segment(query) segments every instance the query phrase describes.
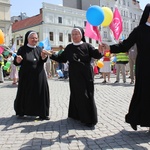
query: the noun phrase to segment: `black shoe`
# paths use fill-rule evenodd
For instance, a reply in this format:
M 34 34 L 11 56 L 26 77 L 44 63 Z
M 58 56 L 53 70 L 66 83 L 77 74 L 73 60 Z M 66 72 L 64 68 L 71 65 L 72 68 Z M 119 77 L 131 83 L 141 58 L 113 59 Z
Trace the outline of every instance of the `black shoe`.
M 133 130 L 134 128 L 135 132 L 137 129 L 137 125 L 133 124 L 130 124 Z
M 47 116 L 45 117 L 40 116 L 39 119 L 42 120 L 50 120 L 50 117 Z
M 101 83 L 106 83 L 106 80 L 105 80 Z
M 22 115 L 18 115 L 18 118 L 23 118 L 25 116 L 21 114 Z
M 86 123 L 85 126 L 90 127 L 94 127 L 94 124 L 88 123 Z
M 119 83 L 119 81 L 115 81 L 114 83 Z
M 123 81 L 123 83 L 126 83 L 126 81 Z

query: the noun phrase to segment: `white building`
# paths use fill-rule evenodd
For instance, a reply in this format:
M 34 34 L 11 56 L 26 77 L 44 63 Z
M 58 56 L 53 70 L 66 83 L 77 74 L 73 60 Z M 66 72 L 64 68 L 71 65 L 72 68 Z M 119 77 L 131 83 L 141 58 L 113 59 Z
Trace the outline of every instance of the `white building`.
M 11 7 L 10 2 L 10 0 L 0 0 L 0 28 L 3 32 L 5 37 L 5 45 L 9 46 L 11 43 L 11 32 L 12 34 L 11 27 L 10 12 L 10 5 Z
M 35 30 L 39 35 L 39 40 L 41 41 L 47 37 L 49 37 L 50 38 L 51 46 L 55 48 L 59 46 L 60 45 L 66 46 L 67 44 L 71 42 L 71 31 L 74 26 L 79 26 L 85 28 L 86 20 L 86 10 L 77 9 L 75 8 L 71 8 L 70 4 L 74 4 L 72 5 L 75 6 L 74 3 L 78 3 L 77 4 L 75 4 L 80 6 L 78 0 L 69 0 L 70 3 L 68 3 L 69 7 L 55 5 L 47 3 L 43 3 L 42 10 L 41 8 L 40 14 L 37 15 L 17 22 L 13 24 L 12 29 L 13 34 L 12 38 L 18 39 L 17 42 L 18 47 L 23 41 L 25 33 L 29 30 Z M 122 35 L 126 38 L 130 33 L 133 29 L 134 27 L 138 25 L 141 15 L 142 11 L 139 7 L 139 3 L 135 0 L 117 0 L 119 1 L 111 0 L 104 0 L 100 2 L 101 1 L 96 0 L 96 1 L 92 0 L 92 6 L 93 5 L 98 3 L 99 2 L 101 7 L 105 6 L 111 8 L 113 12 L 116 6 L 119 10 L 121 14 L 123 21 L 123 30 L 122 34 L 120 37 L 121 39 Z M 102 28 L 100 32 L 101 32 L 102 40 L 106 42 L 111 42 L 111 38 L 109 32 L 109 27 L 104 27 L 106 28 Z M 94 40 L 87 38 L 86 37 L 87 42 L 91 43 L 93 46 L 97 47 L 98 43 Z M 85 8 L 91 7 L 90 6 L 90 2 L 91 0 L 83 0 L 82 2 L 86 3 Z M 66 1 L 68 2 L 68 0 L 64 0 L 64 5 Z M 23 39 L 18 37 L 22 37 L 23 35 Z

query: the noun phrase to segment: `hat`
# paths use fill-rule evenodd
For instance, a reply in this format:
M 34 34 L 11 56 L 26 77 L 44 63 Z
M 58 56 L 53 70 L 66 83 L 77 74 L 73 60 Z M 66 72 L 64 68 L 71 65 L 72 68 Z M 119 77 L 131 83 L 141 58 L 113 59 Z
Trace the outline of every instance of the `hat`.
M 142 15 L 139 25 L 145 24 L 146 23 L 148 18 L 150 14 L 150 3 L 148 3 L 145 7 L 145 8 Z
M 83 28 L 76 26 L 75 26 L 73 30 L 76 29 L 80 31 L 78 32 L 80 32 L 82 37 L 81 40 L 81 41 L 86 42 L 84 34 L 84 32 Z
M 38 34 L 34 31 L 33 30 L 29 31 L 25 34 L 24 46 L 25 45 L 29 44 L 28 43 L 28 38 L 30 35 L 30 34 L 34 33 Z

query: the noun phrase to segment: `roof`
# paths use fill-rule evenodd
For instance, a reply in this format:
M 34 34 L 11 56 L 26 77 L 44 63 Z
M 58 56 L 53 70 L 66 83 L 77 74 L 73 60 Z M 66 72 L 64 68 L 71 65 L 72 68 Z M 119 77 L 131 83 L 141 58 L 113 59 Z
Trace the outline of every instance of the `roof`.
M 12 28 L 12 32 L 14 32 L 28 28 L 41 24 L 43 20 L 42 19 L 42 14 L 38 14 L 38 15 L 24 19 L 25 20 L 18 21 L 14 23 L 13 22 Z

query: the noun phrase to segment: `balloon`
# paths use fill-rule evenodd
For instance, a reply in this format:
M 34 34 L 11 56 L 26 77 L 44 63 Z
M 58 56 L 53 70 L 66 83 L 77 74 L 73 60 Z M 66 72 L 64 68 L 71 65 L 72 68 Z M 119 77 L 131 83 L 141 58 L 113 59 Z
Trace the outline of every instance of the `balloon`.
M 105 56 L 108 57 L 110 56 L 110 52 L 106 52 Z
M 100 68 L 101 68 L 105 65 L 104 64 L 102 61 L 98 60 L 97 62 L 97 66 Z
M 10 68 L 6 66 L 3 67 L 4 70 L 8 70 Z
M 89 23 L 94 26 L 98 26 L 103 22 L 104 18 L 104 13 L 101 7 L 97 6 L 98 5 L 94 5 L 90 7 L 89 7 L 86 13 L 86 18 Z
M 12 56 L 14 57 L 18 54 L 15 53 L 13 53 Z
M 44 48 L 44 43 L 43 42 L 39 42 L 38 46 L 42 48 L 43 46 Z
M 113 13 L 110 8 L 106 7 L 102 7 L 102 9 L 104 12 L 104 20 L 101 25 L 105 27 L 110 25 L 110 24 L 112 21 L 113 17 Z
M 4 34 L 0 28 L 0 44 L 4 44 Z
M 6 65 L 5 66 L 9 68 L 11 64 L 11 62 L 6 62 Z

